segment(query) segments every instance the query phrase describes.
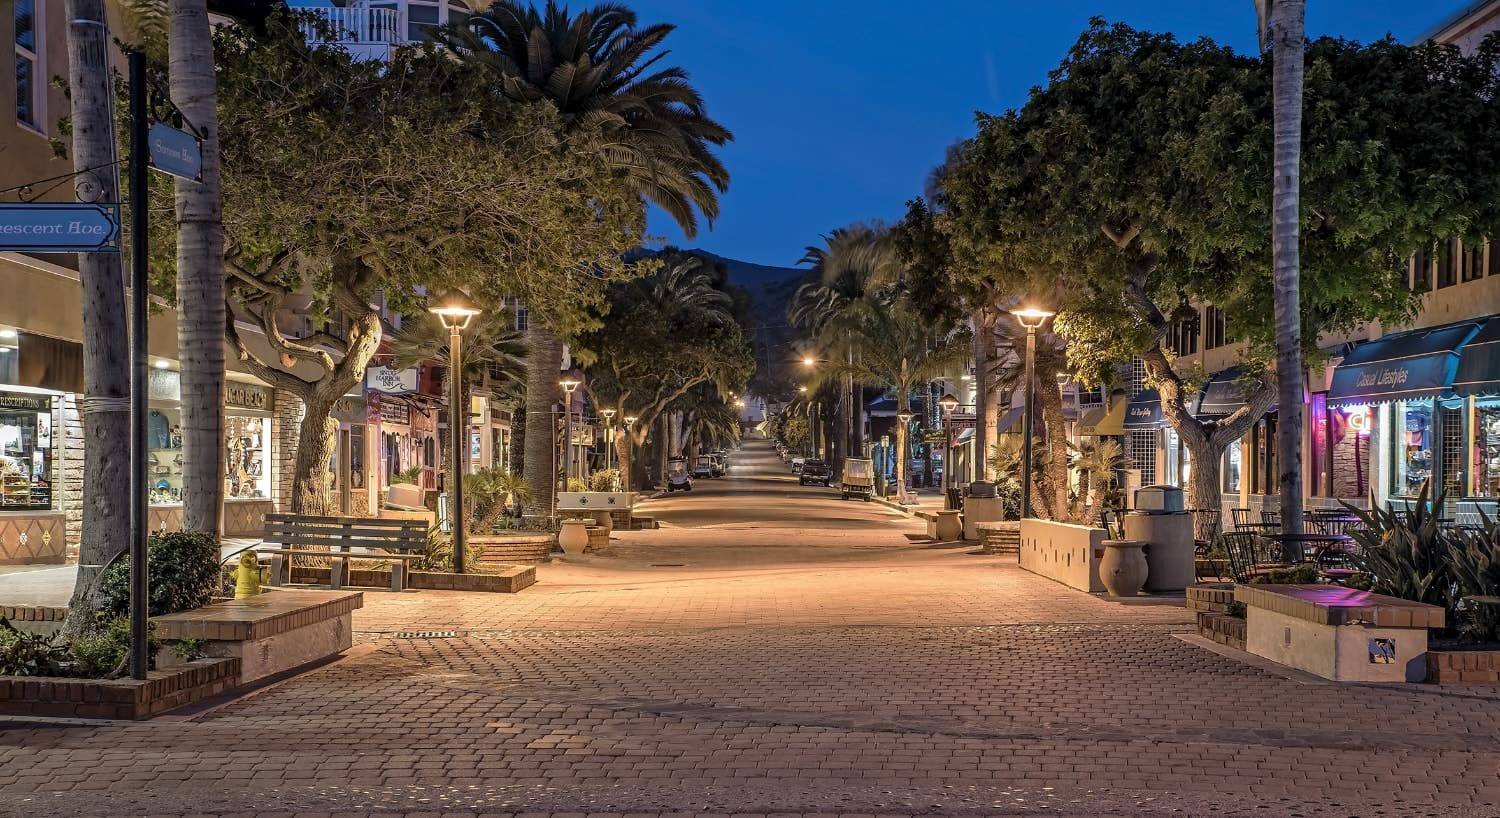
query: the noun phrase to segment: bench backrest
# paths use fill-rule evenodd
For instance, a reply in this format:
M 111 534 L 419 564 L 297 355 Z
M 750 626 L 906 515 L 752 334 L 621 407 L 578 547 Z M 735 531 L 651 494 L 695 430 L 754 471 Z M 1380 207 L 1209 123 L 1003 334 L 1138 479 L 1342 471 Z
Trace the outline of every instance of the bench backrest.
M 427 546 L 427 523 L 421 520 L 324 516 L 273 513 L 266 515 L 265 541 L 286 546 L 308 546 L 328 549 L 341 548 L 375 548 L 400 552 L 424 550 Z

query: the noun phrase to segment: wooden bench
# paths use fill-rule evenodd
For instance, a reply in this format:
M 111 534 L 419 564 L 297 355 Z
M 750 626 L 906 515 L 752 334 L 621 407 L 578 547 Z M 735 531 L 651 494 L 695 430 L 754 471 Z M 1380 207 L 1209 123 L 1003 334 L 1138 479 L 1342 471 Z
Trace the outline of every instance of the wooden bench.
M 290 581 L 290 556 L 322 557 L 331 559 L 330 588 L 341 588 L 348 574 L 349 559 L 356 559 L 386 562 L 391 564 L 391 589 L 398 591 L 406 589 L 407 563 L 421 558 L 427 547 L 427 525 L 421 520 L 319 516 L 287 514 L 269 514 L 266 518 L 265 541 L 282 547 L 258 550 L 272 555 L 271 585 L 278 586 Z
M 1246 605 L 1246 651 L 1335 681 L 1384 682 L 1422 681 L 1426 675 L 1427 629 L 1443 627 L 1445 611 L 1440 607 L 1338 586 L 1337 585 L 1237 585 L 1233 598 Z

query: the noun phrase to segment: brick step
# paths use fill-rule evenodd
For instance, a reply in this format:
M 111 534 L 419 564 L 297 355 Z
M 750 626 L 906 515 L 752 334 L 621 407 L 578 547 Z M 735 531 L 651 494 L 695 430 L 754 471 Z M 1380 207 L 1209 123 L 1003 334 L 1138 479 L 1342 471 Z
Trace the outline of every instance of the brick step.
M 631 530 L 653 530 L 659 527 L 654 518 L 650 516 L 636 514 L 632 516 L 632 521 Z
M 549 561 L 552 548 L 552 542 L 497 544 L 491 543 L 484 544 L 480 561 L 511 564 L 537 564 Z

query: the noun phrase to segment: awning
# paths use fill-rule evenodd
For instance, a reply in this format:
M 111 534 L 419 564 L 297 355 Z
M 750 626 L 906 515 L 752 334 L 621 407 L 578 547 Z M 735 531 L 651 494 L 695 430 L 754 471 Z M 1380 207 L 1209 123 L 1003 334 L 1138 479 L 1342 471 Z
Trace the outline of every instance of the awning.
M 1452 391 L 1461 396 L 1500 395 L 1500 318 L 1490 318 L 1483 326 L 1461 349 L 1458 369 L 1452 384 Z
M 1204 420 L 1228 416 L 1246 405 L 1244 386 L 1239 380 L 1245 376 L 1241 367 L 1235 366 L 1220 371 L 1210 376 L 1191 411 L 1195 417 Z M 1275 411 L 1274 401 L 1267 411 Z
M 1129 401 L 1123 425 L 1125 430 L 1152 430 L 1162 428 L 1167 424 L 1162 410 L 1158 390 L 1148 389 L 1142 391 Z
M 1116 436 L 1124 434 L 1127 401 L 1117 400 L 1109 408 L 1099 407 L 1086 410 L 1078 422 L 1077 434 L 1085 436 Z
M 1443 394 L 1453 385 L 1458 367 L 1461 349 L 1479 331 L 1480 323 L 1464 322 L 1432 328 L 1394 333 L 1357 345 L 1335 368 L 1328 396 L 1328 404 L 1370 403 L 1431 397 Z

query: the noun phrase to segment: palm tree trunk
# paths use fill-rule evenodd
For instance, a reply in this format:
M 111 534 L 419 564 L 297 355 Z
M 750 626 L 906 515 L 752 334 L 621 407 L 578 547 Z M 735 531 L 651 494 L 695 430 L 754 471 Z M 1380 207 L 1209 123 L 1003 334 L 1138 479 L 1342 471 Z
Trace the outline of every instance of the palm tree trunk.
M 119 253 L 87 253 L 78 255 L 82 294 L 82 340 L 84 363 L 83 433 L 85 438 L 82 522 L 79 567 L 65 629 L 73 634 L 92 624 L 94 610 L 98 608 L 97 578 L 103 568 L 126 547 L 130 508 L 130 369 L 124 274 Z M 78 180 L 80 194 L 85 192 L 84 182 L 94 181 L 89 201 L 120 202 L 112 80 L 108 58 L 108 34 L 103 0 L 67 0 L 69 76 L 72 128 L 72 152 L 75 170 L 90 172 Z
M 536 517 L 551 517 L 553 494 L 557 478 L 555 419 L 553 413 L 556 406 L 562 399 L 559 381 L 562 359 L 561 341 L 554 332 L 534 322 L 528 329 L 527 377 L 525 401 L 528 431 L 524 443 L 524 476 L 530 495 L 524 513 Z
M 974 384 L 976 399 L 976 421 L 974 443 L 976 480 L 990 480 L 988 465 L 989 433 L 996 425 L 996 403 L 993 399 L 990 374 L 992 353 L 995 346 L 993 325 L 984 309 L 980 309 L 971 317 L 975 329 L 973 354 L 975 362 Z
M 1300 312 L 1300 171 L 1304 70 L 1305 24 L 1305 0 L 1274 0 L 1273 30 L 1274 158 L 1273 211 L 1274 314 L 1279 416 L 1277 436 L 1282 533 L 1293 536 L 1302 534 L 1302 506 L 1301 451 L 1303 384 Z
M 910 413 L 910 405 L 909 388 L 900 388 L 898 399 L 898 413 L 896 425 L 896 454 L 895 473 L 898 492 L 898 503 L 906 503 L 909 499 L 907 488 L 907 471 L 909 459 L 907 451 L 909 430 L 908 423 L 902 422 L 901 415 Z
M 222 403 L 225 365 L 223 330 L 226 318 L 215 76 L 211 33 L 205 0 L 170 0 L 170 91 L 175 104 L 202 135 L 202 181 L 175 180 L 178 231 L 177 258 L 178 345 L 181 364 L 182 421 L 184 454 L 183 493 L 185 529 L 220 533 L 224 487 L 224 424 Z

